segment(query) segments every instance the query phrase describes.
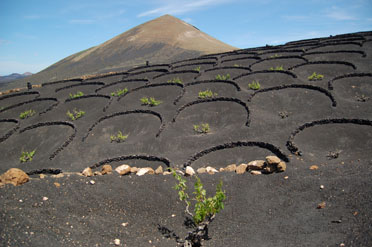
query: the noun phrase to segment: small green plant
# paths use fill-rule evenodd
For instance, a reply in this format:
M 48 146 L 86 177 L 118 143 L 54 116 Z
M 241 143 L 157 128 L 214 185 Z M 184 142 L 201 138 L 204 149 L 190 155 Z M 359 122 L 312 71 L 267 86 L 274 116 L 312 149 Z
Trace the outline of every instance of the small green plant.
M 194 131 L 200 134 L 206 134 L 210 132 L 210 127 L 208 123 L 204 123 L 200 125 L 193 125 L 193 127 Z
M 230 74 L 223 75 L 217 74 L 219 75 L 216 75 L 215 79 L 218 80 L 229 80 L 230 78 Z
M 176 77 L 176 78 L 171 79 L 166 82 L 170 83 L 174 83 L 183 84 L 182 80 L 180 78 Z
M 114 92 L 111 93 L 111 96 L 116 97 L 118 97 L 128 92 L 128 89 L 126 88 L 122 89 L 119 89 Z
M 271 56 L 270 57 L 270 58 L 274 58 L 281 57 L 281 55 L 276 54 Z
M 225 191 L 222 190 L 222 181 L 217 185 L 215 195 L 212 197 L 207 197 L 207 193 L 199 177 L 195 176 L 196 180 L 194 187 L 193 198 L 190 198 L 190 196 L 187 192 L 186 180 L 181 177 L 175 170 L 171 169 L 173 175 L 178 182 L 174 187 L 175 190 L 178 191 L 179 200 L 186 202 L 186 207 L 185 211 L 190 217 L 191 215 L 194 225 L 194 230 L 188 233 L 188 235 L 185 239 L 184 246 L 201 246 L 201 241 L 204 239 L 208 239 L 208 226 L 214 219 L 216 214 L 220 212 L 224 207 L 224 203 L 223 203 L 226 198 Z M 194 213 L 192 213 L 188 210 L 191 205 L 191 201 L 195 201 L 194 208 Z
M 156 99 L 152 97 L 148 98 L 147 97 L 143 97 L 142 99 L 141 97 L 141 101 L 143 105 L 152 106 L 156 106 L 162 103 L 162 101 L 158 100 L 156 100 Z
M 129 135 L 123 135 L 121 131 L 117 131 L 119 132 L 115 135 L 111 135 L 110 138 L 111 142 L 115 142 L 119 143 L 123 142 L 127 139 Z
M 199 72 L 200 72 L 201 68 L 202 67 L 198 66 L 193 70 Z
M 85 111 L 79 110 L 78 111 L 75 107 L 72 112 L 69 111 L 66 113 L 69 118 L 73 121 L 74 121 L 80 118 L 85 115 Z
M 250 82 L 248 85 L 250 89 L 255 90 L 259 90 L 260 88 L 260 84 L 258 80 L 256 81 L 257 80 L 253 80 L 251 84 Z
M 34 110 L 30 109 L 30 110 L 25 111 L 21 113 L 20 113 L 19 117 L 22 119 L 25 119 L 32 116 L 36 113 Z
M 198 94 L 198 98 L 200 99 L 211 98 L 218 96 L 218 94 L 217 93 L 213 93 L 212 91 L 208 89 L 209 90 L 204 91 L 200 91 Z
M 314 73 L 308 77 L 308 80 L 313 81 L 322 80 L 324 77 L 325 76 L 321 74 L 317 74 L 316 72 L 312 72 Z
M 84 93 L 80 91 L 79 90 L 76 94 L 72 94 L 72 93 L 69 94 L 70 98 L 71 99 L 78 98 L 84 96 Z
M 239 64 L 235 64 L 232 66 L 236 67 L 240 67 L 240 65 Z
M 284 69 L 282 65 L 281 66 L 271 67 L 270 66 L 270 70 L 277 71 L 283 71 Z
M 20 157 L 20 162 L 24 163 L 25 162 L 32 161 L 33 158 L 35 154 L 36 150 L 36 149 L 30 152 L 22 152 L 21 156 Z

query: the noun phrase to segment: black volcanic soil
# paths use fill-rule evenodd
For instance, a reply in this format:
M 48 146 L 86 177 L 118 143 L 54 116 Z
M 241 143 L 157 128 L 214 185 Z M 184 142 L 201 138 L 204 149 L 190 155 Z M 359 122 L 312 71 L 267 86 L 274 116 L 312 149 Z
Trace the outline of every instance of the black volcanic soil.
M 29 92 L 0 96 L 0 173 L 15 166 L 33 175 L 30 182 L 18 187 L 7 185 L 0 189 L 0 246 L 113 246 L 115 239 L 121 239 L 121 246 L 177 246 L 175 235 L 183 239 L 189 230 L 185 225 L 184 205 L 180 202 L 173 188 L 175 181 L 171 175 L 120 176 L 115 174 L 86 178 L 75 174 L 88 166 L 99 172 L 101 165 L 108 163 L 114 167 L 123 164 L 140 167 L 182 167 L 189 164 L 195 169 L 209 165 L 218 168 L 264 158 L 268 155 L 277 155 L 288 161 L 286 172 L 255 176 L 248 173 L 241 175 L 223 172 L 212 175 L 199 174 L 208 192 L 213 193 L 217 183 L 222 179 L 227 196 L 225 208 L 209 226 L 209 240 L 204 242 L 205 246 L 372 246 L 371 228 L 372 124 L 372 51 L 371 32 L 365 32 L 305 41 L 292 42 L 282 46 L 256 48 L 209 56 L 182 62 L 133 70 L 126 74 L 88 80 L 46 84 Z M 19 163 L 21 151 L 37 150 L 32 162 Z M 194 133 L 193 124 L 209 123 L 211 131 L 204 135 Z M 110 136 L 120 131 L 129 135 L 125 143 L 110 143 Z M 155 107 L 143 106 L 139 100 L 143 97 L 153 97 L 163 102 Z M 74 109 L 87 112 L 82 118 L 71 122 L 65 113 Z M 212 99 L 198 99 L 198 92 L 209 89 L 218 94 Z M 26 119 L 20 119 L 19 114 L 30 109 L 36 110 L 36 115 Z M 111 93 L 126 87 L 130 90 L 122 97 L 113 97 Z M 306 78 L 314 72 L 324 75 L 323 80 L 311 81 Z M 255 91 L 247 85 L 257 79 L 262 87 Z M 84 97 L 70 100 L 68 95 L 83 91 Z M 49 174 L 60 170 L 62 177 L 56 177 Z M 216 80 L 216 75 L 228 75 L 224 80 Z M 269 70 L 277 66 L 283 66 L 283 71 Z M 179 78 L 183 84 L 167 82 Z M 317 209 L 320 202 L 325 202 L 325 208 Z M 187 177 L 190 188 L 195 180 Z M 47 174 L 44 179 L 39 178 L 39 173 Z M 308 169 L 314 165 L 318 166 L 316 170 Z

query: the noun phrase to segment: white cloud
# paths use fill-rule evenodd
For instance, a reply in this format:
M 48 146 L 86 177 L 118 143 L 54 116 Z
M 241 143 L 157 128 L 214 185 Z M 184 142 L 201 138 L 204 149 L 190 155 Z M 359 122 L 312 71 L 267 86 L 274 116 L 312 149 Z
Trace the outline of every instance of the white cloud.
M 51 64 L 33 64 L 35 63 L 29 64 L 16 61 L 0 61 L 0 75 L 8 75 L 12 73 L 20 73 L 29 72 L 36 73 L 44 69 L 50 65 Z
M 139 14 L 137 17 L 150 16 L 154 15 L 175 14 L 181 14 L 193 11 L 196 11 L 206 7 L 216 5 L 233 2 L 235 0 L 198 0 L 200 1 L 193 0 L 191 1 L 182 0 L 178 1 L 167 1 L 161 7 L 150 10 Z
M 334 6 L 330 9 L 326 11 L 326 16 L 329 18 L 339 21 L 344 21 L 357 20 L 358 18 L 352 15 L 351 15 L 349 10 L 339 8 Z

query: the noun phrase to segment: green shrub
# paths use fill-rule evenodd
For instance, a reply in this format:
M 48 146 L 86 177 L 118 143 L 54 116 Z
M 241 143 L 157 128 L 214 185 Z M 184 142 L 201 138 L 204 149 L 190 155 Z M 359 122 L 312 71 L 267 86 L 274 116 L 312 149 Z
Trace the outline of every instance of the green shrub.
M 141 101 L 143 105 L 152 106 L 156 106 L 162 103 L 162 101 L 156 100 L 156 99 L 152 97 L 148 98 L 147 97 L 143 97 L 142 99 L 141 97 Z
M 281 57 L 281 55 L 276 54 L 271 56 L 270 57 L 270 58 L 274 58 Z
M 111 93 L 111 96 L 116 97 L 118 97 L 128 92 L 128 89 L 126 88 L 122 89 L 119 89 L 114 92 Z
M 211 218 L 216 214 L 220 212 L 220 210 L 224 209 L 224 205 L 223 202 L 226 198 L 225 193 L 222 189 L 222 180 L 217 186 L 215 196 L 206 198 L 206 191 L 203 187 L 203 183 L 201 181 L 199 177 L 195 176 L 196 180 L 194 185 L 195 191 L 192 193 L 196 196 L 191 200 L 196 201 L 194 208 L 194 214 L 192 214 L 195 224 L 199 224 L 203 222 L 207 217 Z M 190 197 L 186 191 L 187 189 L 186 180 L 182 178 L 179 174 L 178 175 L 174 169 L 172 172 L 174 177 L 177 179 L 178 183 L 173 188 L 178 191 L 179 199 L 185 202 L 187 206 L 187 210 L 191 204 L 190 199 Z
M 200 66 L 199 66 L 195 68 L 194 71 L 200 72 L 201 68 Z
M 283 71 L 284 69 L 282 65 L 281 66 L 271 67 L 270 70 L 279 71 Z
M 80 118 L 85 115 L 85 111 L 79 110 L 78 111 L 75 107 L 72 112 L 69 111 L 66 113 L 69 118 L 73 121 L 74 121 Z
M 30 109 L 30 110 L 25 111 L 21 113 L 20 113 L 19 117 L 22 119 L 25 119 L 32 116 L 36 113 L 34 110 Z
M 25 162 L 32 161 L 33 158 L 35 154 L 36 150 L 36 149 L 30 152 L 22 152 L 21 156 L 20 157 L 20 162 L 24 163 Z
M 127 139 L 129 135 L 123 135 L 121 131 L 118 131 L 118 134 L 114 135 L 111 135 L 110 138 L 111 142 L 115 142 L 119 143 L 123 142 Z
M 209 90 L 204 91 L 200 91 L 198 94 L 198 98 L 203 99 L 208 98 L 212 98 L 218 96 L 218 94 L 217 93 L 213 93 L 212 91 L 208 89 Z
M 260 88 L 260 84 L 258 80 L 256 81 L 257 80 L 253 80 L 253 82 L 248 84 L 249 88 L 253 90 L 259 90 Z
M 170 83 L 174 83 L 183 84 L 182 80 L 178 77 L 171 79 L 166 82 Z
M 83 92 L 79 91 L 75 94 L 70 93 L 69 95 L 71 100 L 72 99 L 81 97 L 85 94 Z
M 236 67 L 240 67 L 240 65 L 239 64 L 235 64 L 232 66 Z
M 325 76 L 321 74 L 317 74 L 316 72 L 312 72 L 314 73 L 308 77 L 308 80 L 313 81 L 322 80 L 324 77 Z
M 200 125 L 193 125 L 193 127 L 194 131 L 200 134 L 206 134 L 210 132 L 210 127 L 208 123 L 204 123 Z
M 216 75 L 215 79 L 218 80 L 229 80 L 230 78 L 230 74 L 223 75 L 217 74 L 219 75 Z
M 208 226 L 214 219 L 216 214 L 220 212 L 224 207 L 224 203 L 223 203 L 226 198 L 225 191 L 222 190 L 222 180 L 217 186 L 215 195 L 212 197 L 207 197 L 207 193 L 203 186 L 203 184 L 200 179 L 196 176 L 196 181 L 194 187 L 193 198 L 191 198 L 187 192 L 186 180 L 181 177 L 175 170 L 171 169 L 173 175 L 178 182 L 173 188 L 178 192 L 179 200 L 186 202 L 186 207 L 185 212 L 192 217 L 194 225 L 194 229 L 192 232 L 188 232 L 188 236 L 185 238 L 185 242 L 184 246 L 201 246 L 201 241 L 208 238 Z M 192 213 L 188 210 L 191 205 L 191 201 L 195 201 L 194 208 L 194 213 Z

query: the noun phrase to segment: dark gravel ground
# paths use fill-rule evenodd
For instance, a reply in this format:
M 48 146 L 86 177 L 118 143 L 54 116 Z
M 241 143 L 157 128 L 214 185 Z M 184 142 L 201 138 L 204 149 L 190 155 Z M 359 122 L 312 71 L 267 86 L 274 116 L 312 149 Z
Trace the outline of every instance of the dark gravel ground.
M 114 167 L 124 163 L 139 167 L 181 167 L 188 163 L 195 169 L 209 165 L 218 168 L 234 163 L 238 164 L 276 154 L 288 159 L 286 172 L 255 176 L 248 173 L 238 175 L 234 173 L 199 174 L 209 194 L 214 192 L 217 183 L 222 179 L 227 196 L 225 208 L 209 226 L 209 240 L 204 242 L 205 246 L 372 246 L 371 178 L 372 166 L 372 50 L 371 33 L 366 32 L 306 41 L 292 42 L 284 46 L 264 47 L 214 55 L 212 59 L 202 59 L 181 62 L 188 70 L 174 69 L 177 73 L 162 74 L 157 66 L 135 70 L 122 76 L 99 78 L 85 82 L 74 81 L 49 84 L 32 90 L 33 94 L 14 93 L 0 97 L 0 173 L 15 167 L 30 173 L 48 173 L 41 169 L 61 169 L 63 174 L 60 178 L 47 174 L 43 180 L 36 174 L 27 184 L 17 187 L 7 185 L 0 189 L 0 246 L 114 246 L 114 239 L 121 239 L 121 246 L 177 246 L 174 236 L 184 238 L 189 230 L 185 224 L 184 205 L 178 201 L 177 194 L 172 187 L 176 182 L 171 175 L 120 176 L 116 173 L 104 176 L 84 177 L 75 174 L 90 166 L 98 171 L 105 160 Z M 80 120 L 72 121 L 67 118 L 66 112 L 75 108 L 87 112 Z M 120 130 L 129 135 L 125 143 L 110 143 L 110 136 Z M 163 104 L 153 107 L 141 105 L 140 98 L 147 96 L 161 100 Z M 209 123 L 211 131 L 205 135 L 195 134 L 193 124 Z M 214 100 L 198 100 L 198 92 L 209 89 L 218 94 Z M 33 162 L 19 163 L 20 152 L 35 150 Z M 228 75 L 227 64 L 248 69 L 232 69 L 225 81 L 215 81 L 215 75 Z M 118 99 L 110 93 L 126 87 L 130 90 L 125 96 Z M 321 81 L 309 81 L 307 77 L 314 72 L 325 75 Z M 37 111 L 34 116 L 21 120 L 19 114 L 30 109 Z M 91 96 L 68 101 L 69 94 L 79 92 Z M 260 80 L 260 91 L 251 90 L 248 85 L 254 80 Z M 272 72 L 269 68 L 283 65 L 284 72 Z M 183 85 L 167 83 L 174 78 L 182 79 Z M 194 64 L 201 67 L 199 73 L 189 72 Z M 160 67 L 173 73 L 172 65 Z M 214 70 L 205 61 L 215 61 Z M 195 178 L 186 178 L 191 188 Z M 325 207 L 318 210 L 317 205 L 323 202 Z M 317 170 L 308 169 L 313 165 L 319 166 Z

